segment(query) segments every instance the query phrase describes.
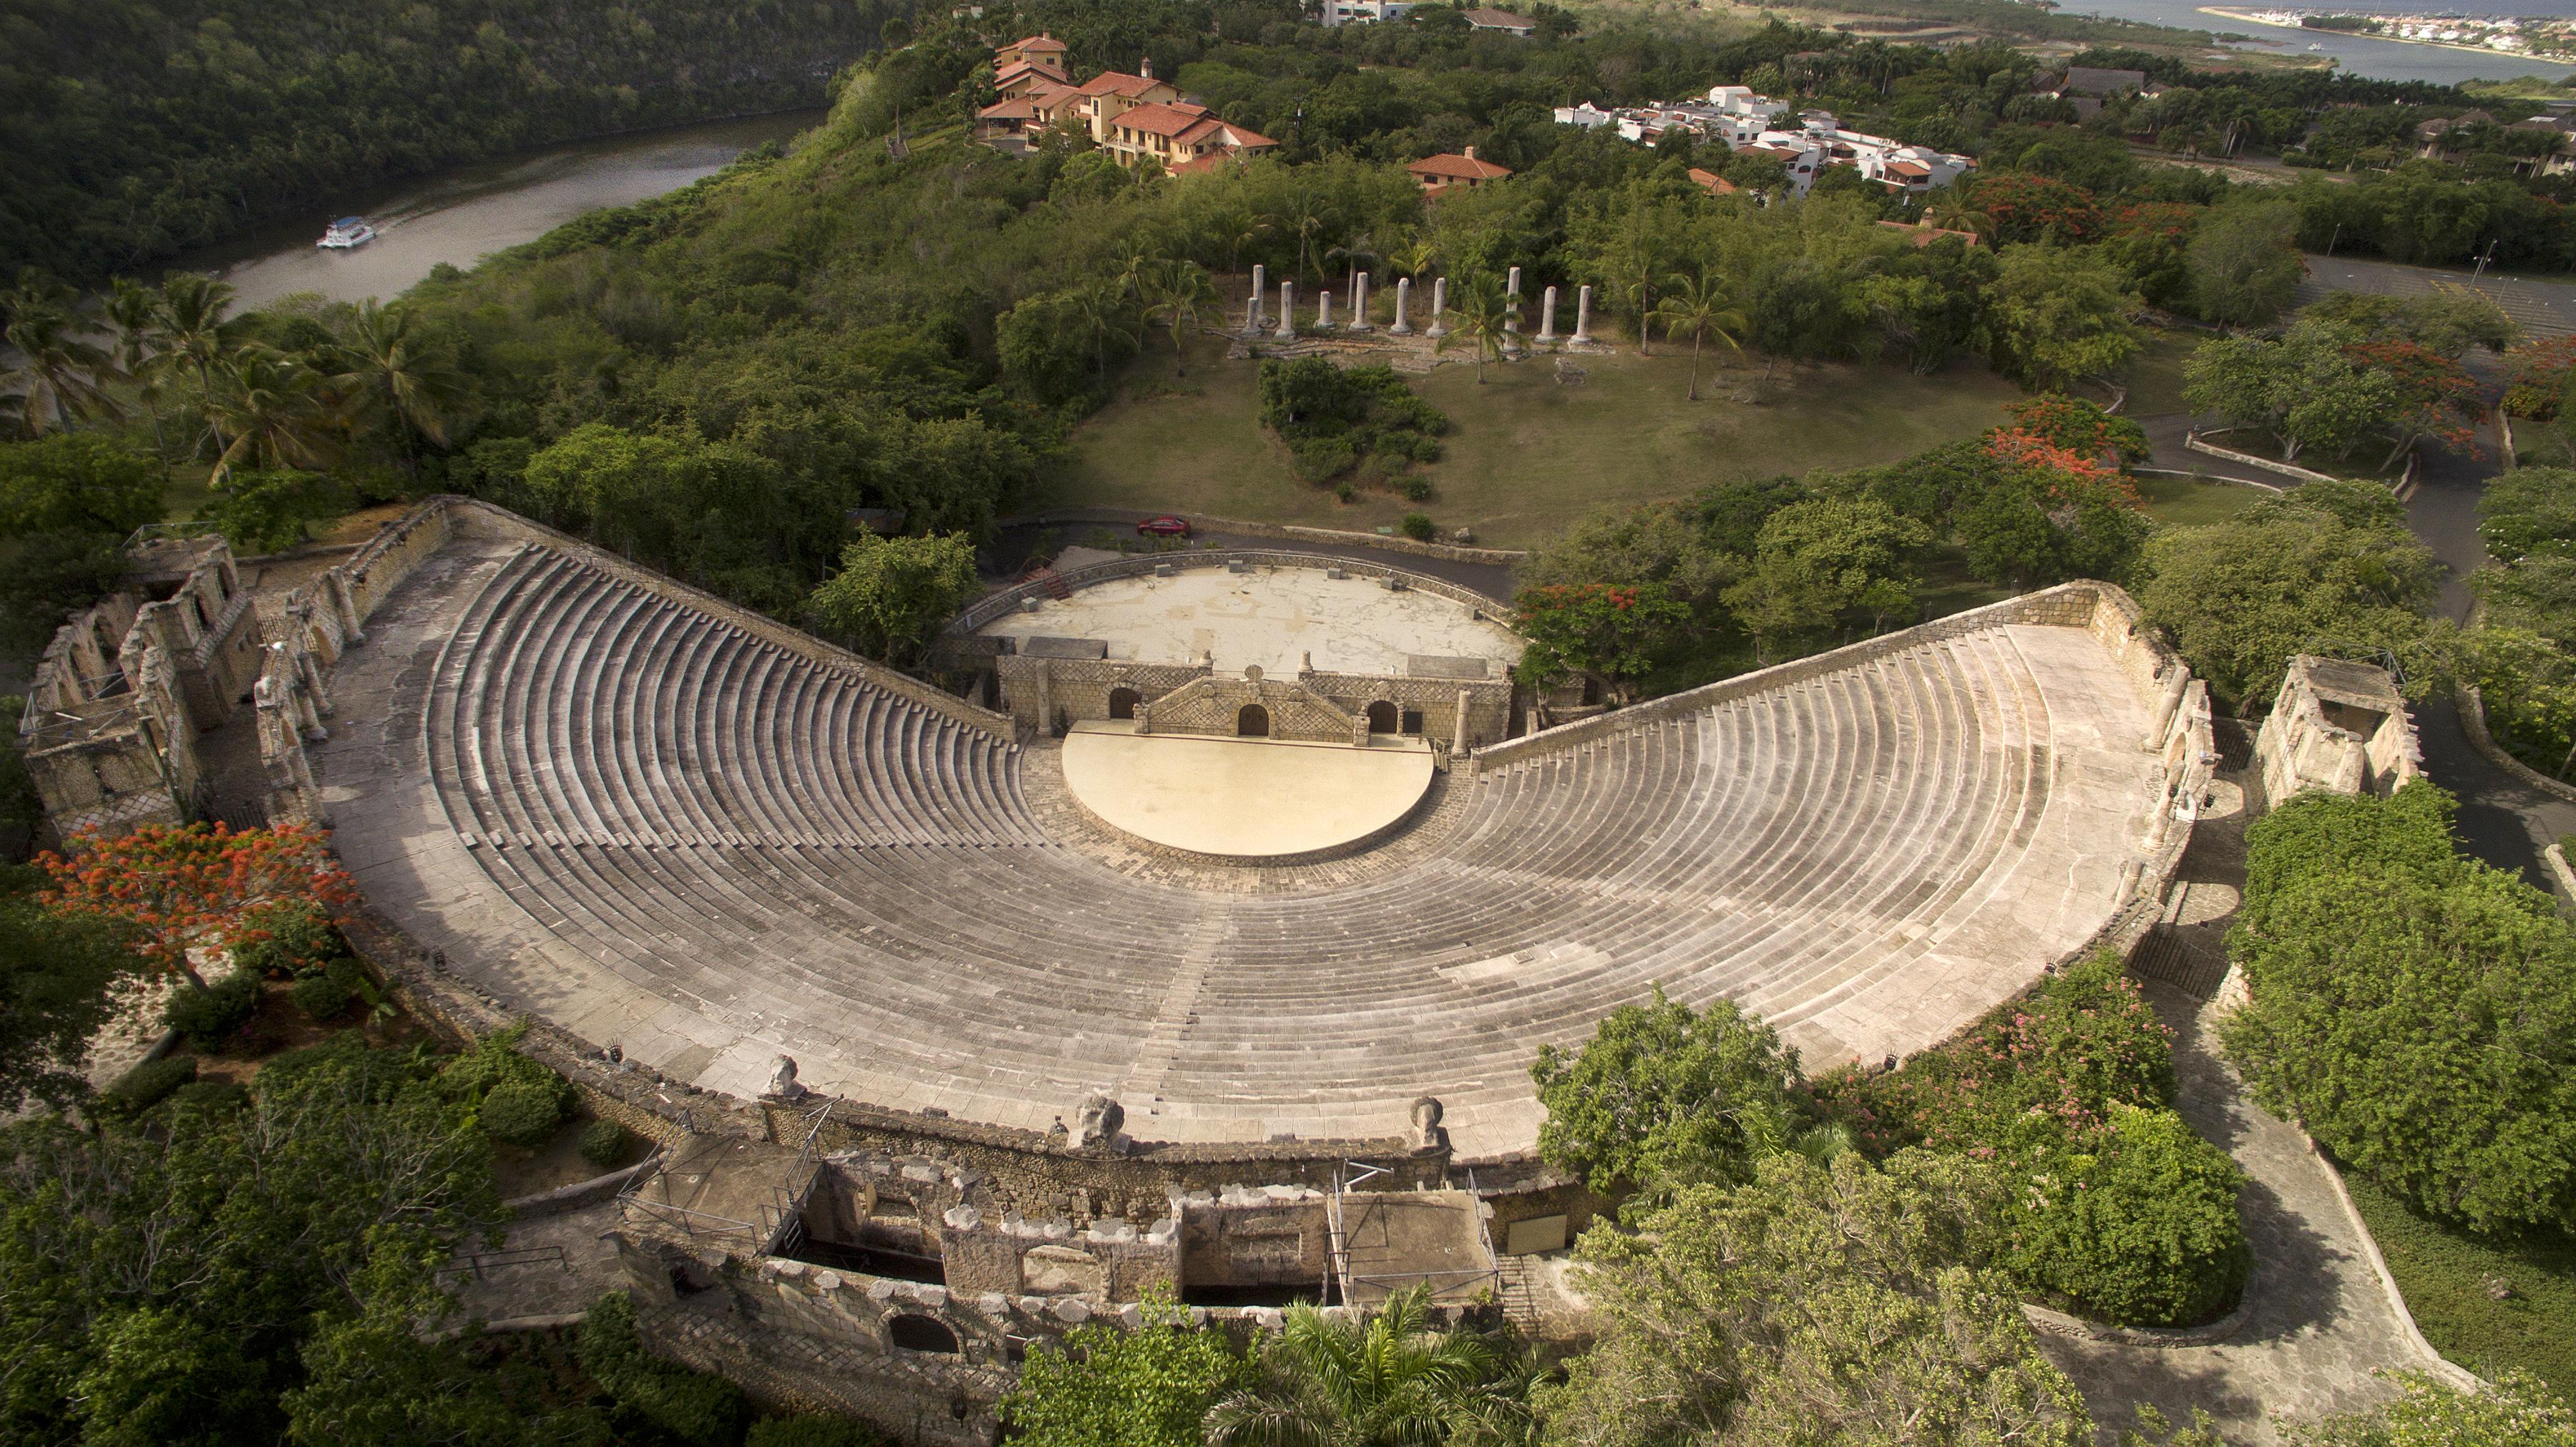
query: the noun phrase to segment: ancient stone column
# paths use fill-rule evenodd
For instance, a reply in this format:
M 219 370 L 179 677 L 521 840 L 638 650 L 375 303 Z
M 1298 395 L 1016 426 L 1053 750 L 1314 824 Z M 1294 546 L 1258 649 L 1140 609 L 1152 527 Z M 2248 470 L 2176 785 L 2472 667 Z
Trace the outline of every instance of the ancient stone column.
M 1411 335 L 1414 330 L 1406 317 L 1409 302 L 1410 278 L 1400 278 L 1398 282 L 1394 310 L 1394 322 L 1389 331 L 1395 335 Z
M 1519 338 L 1520 324 L 1518 304 L 1521 293 L 1521 268 L 1516 266 L 1509 269 L 1507 284 L 1507 300 L 1510 309 L 1506 312 L 1505 329 L 1499 348 L 1501 355 L 1507 359 L 1518 358 L 1524 351 Z
M 1536 339 L 1540 344 L 1553 344 L 1559 340 L 1555 327 L 1558 287 L 1551 285 L 1544 289 L 1542 303 L 1542 327 Z
M 1571 340 L 1577 344 L 1590 344 L 1594 341 L 1589 332 L 1589 324 L 1593 287 L 1584 284 L 1578 291 L 1578 314 L 1576 328 Z
M 1348 330 L 1355 332 L 1363 332 L 1374 330 L 1368 315 L 1368 294 L 1370 282 L 1370 273 L 1362 272 L 1355 275 Z
M 1294 340 L 1296 335 L 1294 316 L 1294 281 L 1283 281 L 1279 287 L 1280 304 L 1277 329 L 1274 335 L 1277 340 Z
M 1317 311 L 1315 325 L 1318 330 L 1331 330 L 1334 325 L 1332 317 L 1332 294 L 1327 290 L 1319 290 L 1317 301 Z
M 1431 305 L 1432 315 L 1424 334 L 1435 339 L 1446 335 L 1448 331 L 1445 321 L 1445 277 L 1435 279 Z
M 1247 338 L 1258 338 L 1262 329 L 1259 295 L 1247 298 L 1243 332 Z
M 1267 320 L 1260 311 L 1262 300 L 1267 294 L 1266 266 L 1256 263 L 1252 270 L 1251 294 L 1254 307 L 1254 318 L 1252 325 L 1256 330 L 1265 325 Z

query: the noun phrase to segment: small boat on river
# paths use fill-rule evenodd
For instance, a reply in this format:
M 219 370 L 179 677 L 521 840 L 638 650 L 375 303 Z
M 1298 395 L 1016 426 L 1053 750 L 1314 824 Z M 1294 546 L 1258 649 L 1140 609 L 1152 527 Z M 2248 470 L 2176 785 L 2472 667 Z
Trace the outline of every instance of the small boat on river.
M 359 247 L 374 239 L 378 232 L 362 217 L 351 216 L 342 218 L 331 223 L 317 246 L 322 249 L 344 250 Z

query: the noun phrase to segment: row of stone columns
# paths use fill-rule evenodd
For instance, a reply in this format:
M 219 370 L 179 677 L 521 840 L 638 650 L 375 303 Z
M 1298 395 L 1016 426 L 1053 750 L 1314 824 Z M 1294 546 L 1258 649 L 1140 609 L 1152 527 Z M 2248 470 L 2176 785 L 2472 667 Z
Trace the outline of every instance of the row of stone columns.
M 1277 317 L 1265 314 L 1261 303 L 1267 292 L 1266 266 L 1254 265 L 1252 295 L 1247 298 L 1243 334 L 1255 338 L 1267 330 L 1277 340 L 1291 340 L 1298 334 L 1294 319 L 1296 284 L 1292 281 L 1280 282 Z M 1544 346 L 1570 342 L 1587 346 L 1594 341 L 1589 329 L 1593 287 L 1584 284 L 1578 291 L 1576 328 L 1569 338 L 1555 330 L 1559 288 L 1550 285 L 1543 291 L 1541 327 L 1534 341 Z M 1347 296 L 1348 321 L 1343 329 L 1356 333 L 1375 330 L 1367 311 L 1371 273 L 1354 273 Z M 1510 268 L 1506 290 L 1513 309 L 1507 320 L 1502 349 L 1507 358 L 1522 355 L 1518 303 L 1521 293 L 1521 267 Z M 1420 334 L 1436 339 L 1446 335 L 1446 278 L 1434 278 L 1430 321 Z M 1393 335 L 1416 335 L 1409 318 L 1411 278 L 1398 280 L 1393 321 L 1388 330 Z M 1333 330 L 1333 292 L 1318 293 L 1313 327 L 1319 330 Z

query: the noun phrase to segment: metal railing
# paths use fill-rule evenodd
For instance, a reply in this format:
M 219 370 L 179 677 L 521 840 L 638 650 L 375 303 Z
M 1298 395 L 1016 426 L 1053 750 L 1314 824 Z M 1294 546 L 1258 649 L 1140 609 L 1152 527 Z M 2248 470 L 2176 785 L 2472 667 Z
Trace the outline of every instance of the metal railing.
M 486 1279 L 489 1271 L 516 1266 L 551 1263 L 569 1272 L 570 1264 L 561 1245 L 519 1248 L 459 1257 L 438 1268 L 435 1274 L 441 1278 L 470 1275 L 477 1280 Z
M 123 549 L 130 552 L 140 547 L 162 542 L 186 540 L 219 535 L 220 527 L 210 520 L 158 522 L 142 525 L 124 540 Z

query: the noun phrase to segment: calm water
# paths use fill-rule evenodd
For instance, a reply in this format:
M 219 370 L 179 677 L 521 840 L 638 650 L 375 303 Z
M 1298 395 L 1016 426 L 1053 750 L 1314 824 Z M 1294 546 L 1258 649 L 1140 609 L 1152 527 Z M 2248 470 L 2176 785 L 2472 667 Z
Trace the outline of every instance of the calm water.
M 392 297 L 421 280 L 440 262 L 469 267 L 482 256 L 535 239 L 564 222 L 597 208 L 630 204 L 687 185 L 767 140 L 784 141 L 821 120 L 820 110 L 723 121 L 563 145 L 490 160 L 335 198 L 307 219 L 280 222 L 178 259 L 173 265 L 216 273 L 240 289 L 239 305 L 253 308 L 298 292 L 316 292 L 335 302 Z M 354 251 L 321 251 L 314 244 L 332 218 L 352 214 L 368 217 L 380 235 Z
M 2197 5 L 2218 2 L 2224 8 L 2259 10 L 2285 4 L 2311 9 L 2341 8 L 2379 13 L 2465 13 L 2576 16 L 2576 0 L 2492 0 L 2482 5 L 2444 6 L 2429 0 L 2421 6 L 2383 3 L 2337 6 L 2334 0 L 2124 0 L 2062 0 L 2061 13 L 2094 15 L 2204 31 L 2228 30 L 2275 42 L 2254 48 L 2275 53 L 2332 55 L 2343 69 L 2365 77 L 2453 84 L 2472 79 L 2502 80 L 2533 74 L 2556 80 L 2576 72 L 2576 66 L 2503 55 L 2487 55 L 2432 46 L 2255 25 L 2204 14 Z

